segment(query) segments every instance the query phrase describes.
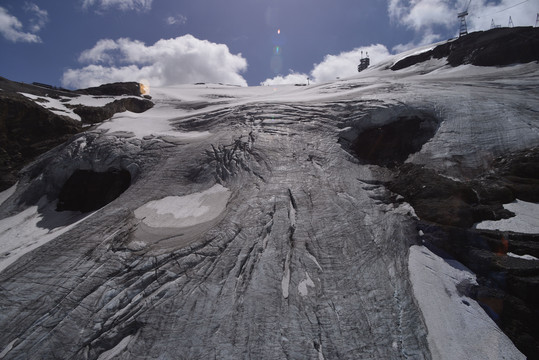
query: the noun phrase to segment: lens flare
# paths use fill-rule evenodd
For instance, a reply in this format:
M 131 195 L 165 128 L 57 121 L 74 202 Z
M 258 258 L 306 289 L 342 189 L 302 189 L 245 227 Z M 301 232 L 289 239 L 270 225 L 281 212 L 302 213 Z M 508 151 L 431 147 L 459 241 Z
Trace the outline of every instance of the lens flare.
M 270 60 L 270 67 L 275 75 L 279 74 L 282 70 L 284 61 L 282 51 L 283 53 L 283 47 L 285 44 L 286 40 L 284 35 L 281 35 L 281 30 L 279 27 L 276 32 L 272 34 L 271 39 L 272 37 L 272 43 L 273 47 L 272 56 Z

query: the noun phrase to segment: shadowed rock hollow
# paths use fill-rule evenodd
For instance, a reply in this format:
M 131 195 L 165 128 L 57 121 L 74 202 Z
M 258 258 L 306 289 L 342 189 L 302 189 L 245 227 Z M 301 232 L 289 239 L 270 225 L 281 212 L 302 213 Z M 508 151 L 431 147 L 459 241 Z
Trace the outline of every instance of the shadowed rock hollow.
M 131 174 L 126 170 L 112 169 L 105 172 L 96 172 L 89 170 L 76 170 L 68 179 L 62 187 L 58 198 L 57 209 L 59 211 L 67 210 L 85 212 L 96 210 L 111 202 L 119 196 L 130 186 L 131 180 Z
M 429 139 L 433 137 L 438 127 L 438 121 L 425 115 L 421 116 L 401 116 L 386 124 L 363 129 L 352 142 L 350 146 L 351 150 L 363 161 L 367 163 L 385 166 L 394 166 L 402 163 L 412 154 L 418 152 L 421 148 Z

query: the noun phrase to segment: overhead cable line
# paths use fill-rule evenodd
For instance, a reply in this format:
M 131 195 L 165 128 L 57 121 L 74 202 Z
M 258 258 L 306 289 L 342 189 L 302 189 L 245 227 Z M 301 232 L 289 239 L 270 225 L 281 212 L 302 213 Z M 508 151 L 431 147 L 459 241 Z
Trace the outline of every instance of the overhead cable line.
M 491 13 L 487 15 L 484 15 L 482 16 L 489 17 L 492 15 L 500 13 L 515 7 L 525 3 L 529 1 L 530 0 L 525 0 L 510 6 L 501 10 Z M 477 18 L 482 18 L 479 16 L 474 16 Z

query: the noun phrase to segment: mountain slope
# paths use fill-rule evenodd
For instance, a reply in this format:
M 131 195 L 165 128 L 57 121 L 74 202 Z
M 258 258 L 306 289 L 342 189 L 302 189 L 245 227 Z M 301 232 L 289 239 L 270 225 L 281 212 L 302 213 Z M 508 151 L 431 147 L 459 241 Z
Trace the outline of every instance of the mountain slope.
M 18 185 L 0 194 L 0 328 L 0 359 L 24 359 L 29 352 L 40 358 L 113 359 L 185 358 L 336 359 L 438 359 L 533 358 L 537 352 L 538 227 L 533 218 L 514 217 L 502 204 L 518 199 L 537 203 L 536 162 L 539 143 L 539 67 L 536 62 L 501 68 L 481 68 L 469 65 L 452 68 L 444 59 L 431 59 L 395 72 L 389 69 L 402 55 L 349 79 L 304 87 L 286 86 L 246 88 L 206 84 L 151 89 L 154 107 L 142 113 L 124 112 L 45 154 L 21 171 Z M 131 180 L 128 188 L 107 204 L 92 212 L 68 211 L 56 211 L 61 193 L 97 191 L 116 183 L 113 172 Z M 474 224 L 484 220 L 498 221 L 507 218 L 524 220 L 532 234 L 519 231 L 482 229 Z M 97 189 L 87 183 L 96 176 Z

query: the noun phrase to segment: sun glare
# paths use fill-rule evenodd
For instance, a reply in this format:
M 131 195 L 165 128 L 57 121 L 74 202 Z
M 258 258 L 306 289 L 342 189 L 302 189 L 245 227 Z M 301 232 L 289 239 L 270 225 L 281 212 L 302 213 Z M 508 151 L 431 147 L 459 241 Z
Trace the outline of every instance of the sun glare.
M 149 95 L 150 93 L 150 85 L 148 80 L 144 79 L 141 79 L 139 83 L 140 91 L 141 95 Z

